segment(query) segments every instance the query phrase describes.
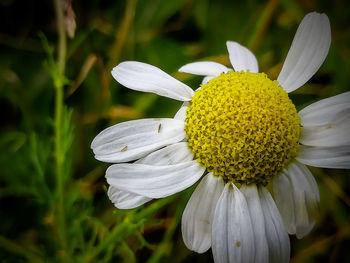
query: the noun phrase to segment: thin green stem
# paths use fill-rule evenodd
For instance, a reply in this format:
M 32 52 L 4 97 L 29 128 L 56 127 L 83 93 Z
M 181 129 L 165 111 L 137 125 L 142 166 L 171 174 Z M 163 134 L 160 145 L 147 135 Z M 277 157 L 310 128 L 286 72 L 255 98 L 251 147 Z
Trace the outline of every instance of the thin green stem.
M 96 108 L 98 109 L 98 112 L 103 113 L 108 105 L 110 105 L 110 98 L 109 85 L 113 75 L 110 74 L 111 70 L 118 62 L 122 53 L 124 47 L 127 41 L 128 36 L 130 33 L 130 29 L 132 25 L 137 4 L 137 0 L 126 0 L 126 5 L 123 18 L 120 26 L 117 30 L 115 36 L 115 40 L 111 48 L 110 57 L 109 61 L 107 65 L 107 69 L 103 69 L 101 81 L 101 97 L 98 99 Z
M 62 153 L 61 143 L 62 117 L 62 110 L 63 106 L 62 104 L 63 96 L 63 92 L 62 87 L 56 87 L 55 111 L 55 148 L 56 170 L 56 190 L 58 201 L 58 209 L 57 209 L 60 228 L 61 230 L 62 243 L 63 247 L 66 247 L 65 236 L 65 213 L 64 209 L 63 190 L 63 174 L 62 169 L 63 167 L 64 157 Z
M 146 218 L 154 213 L 164 206 L 171 202 L 179 196 L 174 195 L 167 198 L 161 199 L 148 206 L 148 207 L 139 212 L 135 214 L 131 214 L 123 220 L 124 221 L 114 228 L 110 234 L 94 248 L 89 252 L 83 262 L 93 262 L 99 254 L 105 249 L 112 243 L 117 244 L 127 237 L 129 235 L 134 232 L 142 226 L 143 226 L 146 221 Z
M 109 73 L 112 68 L 116 65 L 120 58 L 122 51 L 127 39 L 128 35 L 130 32 L 130 28 L 132 24 L 134 17 L 135 11 L 137 4 L 137 0 L 129 0 L 127 1 L 126 2 L 126 6 L 124 15 L 121 26 L 118 29 L 115 36 L 115 40 L 113 45 L 111 49 L 111 52 L 109 62 L 107 66 L 107 70 L 108 72 Z M 108 74 L 109 77 L 110 78 L 111 78 L 111 74 Z
M 61 0 L 54 0 L 55 8 L 55 12 L 57 21 L 58 39 L 58 66 L 60 75 L 63 77 L 65 72 L 66 55 L 67 45 L 65 27 L 63 13 L 63 5 Z M 62 83 L 61 86 L 62 88 Z
M 267 30 L 268 26 L 269 25 L 273 15 L 277 8 L 279 4 L 279 0 L 269 0 L 268 4 L 266 6 L 262 12 L 260 17 L 252 34 L 247 44 L 247 47 L 251 49 L 254 53 L 256 51 L 259 46 L 264 35 Z
M 58 75 L 54 81 L 55 88 L 56 92 L 55 105 L 55 150 L 56 172 L 56 192 L 58 200 L 57 215 L 59 225 L 60 233 L 60 240 L 62 249 L 66 249 L 66 241 L 65 216 L 63 194 L 63 174 L 64 154 L 62 151 L 62 123 L 63 101 L 63 93 L 64 77 L 66 58 L 66 37 L 63 13 L 63 6 L 61 0 L 54 0 L 55 12 L 57 21 L 58 41 L 58 58 L 57 62 L 58 68 Z

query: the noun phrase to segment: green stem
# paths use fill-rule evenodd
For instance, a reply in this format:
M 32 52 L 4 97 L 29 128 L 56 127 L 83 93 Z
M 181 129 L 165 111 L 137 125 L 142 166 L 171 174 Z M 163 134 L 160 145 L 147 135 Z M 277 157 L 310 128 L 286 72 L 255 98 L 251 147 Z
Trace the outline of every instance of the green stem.
M 263 37 L 266 32 L 271 20 L 273 15 L 277 8 L 279 4 L 279 0 L 269 0 L 268 4 L 266 6 L 262 12 L 261 16 L 260 16 L 255 28 L 247 44 L 247 46 L 251 51 L 255 52 L 259 46 Z
M 55 150 L 56 172 L 56 192 L 58 200 L 57 215 L 59 225 L 60 233 L 60 240 L 62 249 L 66 249 L 66 240 L 65 217 L 63 194 L 63 173 L 64 155 L 62 152 L 62 133 L 62 123 L 63 101 L 63 92 L 64 78 L 66 58 L 66 37 L 63 13 L 62 7 L 63 7 L 61 0 L 54 0 L 55 12 L 57 21 L 58 41 L 58 75 L 54 81 L 55 88 L 56 92 L 55 105 Z
M 67 48 L 66 39 L 65 25 L 64 22 L 63 11 L 62 9 L 63 5 L 61 0 L 54 0 L 55 8 L 55 12 L 57 21 L 58 39 L 58 64 L 59 72 L 62 77 L 64 76 L 66 59 L 66 52 Z M 61 82 L 61 86 L 62 88 L 62 84 Z
M 111 74 L 109 74 L 111 70 L 118 62 L 124 46 L 126 42 L 128 34 L 130 33 L 130 28 L 132 24 L 134 17 L 135 11 L 137 4 L 137 0 L 127 0 L 126 2 L 126 6 L 124 16 L 122 20 L 122 24 L 121 25 L 117 31 L 115 38 L 115 41 L 112 47 L 109 62 L 107 66 L 107 69 L 108 73 L 109 79 L 111 78 Z
M 176 199 L 179 195 L 175 195 L 159 200 L 153 203 L 146 208 L 136 214 L 132 214 L 125 218 L 124 221 L 114 228 L 110 234 L 104 239 L 94 248 L 89 252 L 85 258 L 84 262 L 94 262 L 99 253 L 101 253 L 108 246 L 113 243 L 115 245 L 121 242 L 129 235 L 134 232 L 142 226 L 143 226 L 146 221 L 146 218 L 154 213 L 164 206 Z

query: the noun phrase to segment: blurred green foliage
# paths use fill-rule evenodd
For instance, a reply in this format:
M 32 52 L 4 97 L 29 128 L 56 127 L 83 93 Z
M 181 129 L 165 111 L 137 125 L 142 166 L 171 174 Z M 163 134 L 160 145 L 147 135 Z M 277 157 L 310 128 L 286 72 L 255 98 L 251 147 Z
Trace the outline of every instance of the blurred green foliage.
M 346 0 L 328 1 L 305 1 L 273 0 L 269 1 L 153 0 L 90 1 L 76 0 L 72 2 L 77 27 L 73 38 L 68 38 L 66 59 L 60 53 L 58 22 L 55 12 L 55 1 L 38 1 L 0 0 L 0 107 L 1 111 L 0 142 L 1 149 L 0 158 L 0 262 L 212 262 L 211 250 L 201 255 L 193 253 L 184 246 L 179 226 L 183 209 L 194 187 L 168 198 L 155 201 L 133 210 L 116 210 L 107 198 L 104 174 L 107 165 L 94 160 L 90 145 L 94 136 L 109 125 L 126 120 L 144 117 L 172 117 L 181 103 L 153 95 L 128 90 L 114 81 L 110 74 L 111 68 L 123 60 L 136 60 L 156 65 L 196 89 L 200 82 L 199 78 L 176 72 L 183 64 L 198 60 L 211 60 L 229 65 L 225 44 L 226 40 L 238 41 L 253 50 L 258 58 L 260 69 L 274 79 L 277 77 L 299 22 L 305 14 L 311 11 L 326 12 L 330 19 L 333 39 L 329 54 L 323 66 L 307 85 L 290 94 L 299 109 L 319 99 L 350 90 L 350 9 Z M 292 236 L 292 262 L 349 262 L 350 228 L 349 171 L 311 168 L 322 192 L 317 224 L 311 233 L 301 241 Z M 62 22 L 75 18 L 66 13 Z

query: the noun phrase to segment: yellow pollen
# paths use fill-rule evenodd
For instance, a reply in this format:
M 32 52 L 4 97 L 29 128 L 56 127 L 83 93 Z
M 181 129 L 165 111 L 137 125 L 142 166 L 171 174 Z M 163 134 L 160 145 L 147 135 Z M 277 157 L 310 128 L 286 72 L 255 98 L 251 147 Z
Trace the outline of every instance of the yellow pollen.
M 272 177 L 280 173 L 296 155 L 298 148 L 301 129 L 300 120 L 294 105 L 278 82 L 270 80 L 264 73 L 236 72 L 230 71 L 210 81 L 197 90 L 188 107 L 186 114 L 186 124 L 185 128 L 188 145 L 198 162 L 215 175 L 223 178 L 226 183 L 266 185 Z

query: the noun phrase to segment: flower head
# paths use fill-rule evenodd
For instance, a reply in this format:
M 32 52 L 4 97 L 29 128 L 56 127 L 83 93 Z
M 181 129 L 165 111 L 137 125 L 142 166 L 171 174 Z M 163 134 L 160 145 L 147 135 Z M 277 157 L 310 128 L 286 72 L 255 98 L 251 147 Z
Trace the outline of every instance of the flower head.
M 202 178 L 192 195 L 184 211 L 182 219 L 182 231 L 184 242 L 188 248 L 199 253 L 212 249 L 215 262 L 288 262 L 290 255 L 289 233 L 301 238 L 311 230 L 314 224 L 313 212 L 319 200 L 318 186 L 306 165 L 333 168 L 350 168 L 350 139 L 346 130 L 350 128 L 350 92 L 322 100 L 305 108 L 298 113 L 288 95 L 308 81 L 319 68 L 327 55 L 331 41 L 330 24 L 326 14 L 310 13 L 301 22 L 278 79 L 272 81 L 263 73 L 258 73 L 258 64 L 254 55 L 246 48 L 235 42 L 228 41 L 227 46 L 233 70 L 215 62 L 198 62 L 185 65 L 179 71 L 205 76 L 201 87 L 195 91 L 154 66 L 138 62 L 124 62 L 113 68 L 112 75 L 121 84 L 131 89 L 153 93 L 185 102 L 173 118 L 135 120 L 118 124 L 106 129 L 96 136 L 91 146 L 98 160 L 113 163 L 105 172 L 109 188 L 108 195 L 117 208 L 126 209 L 137 207 L 152 199 L 165 197 L 186 189 Z M 268 189 L 273 189 L 273 199 Z
M 196 160 L 216 176 L 222 177 L 225 182 L 231 182 L 237 184 L 247 184 L 266 185 L 272 177 L 279 174 L 296 155 L 299 145 L 300 129 L 300 120 L 294 105 L 289 98 L 287 93 L 279 86 L 277 81 L 272 81 L 263 73 L 237 72 L 229 71 L 203 85 L 195 94 L 190 103 L 186 112 L 185 129 L 189 147 L 193 153 Z

